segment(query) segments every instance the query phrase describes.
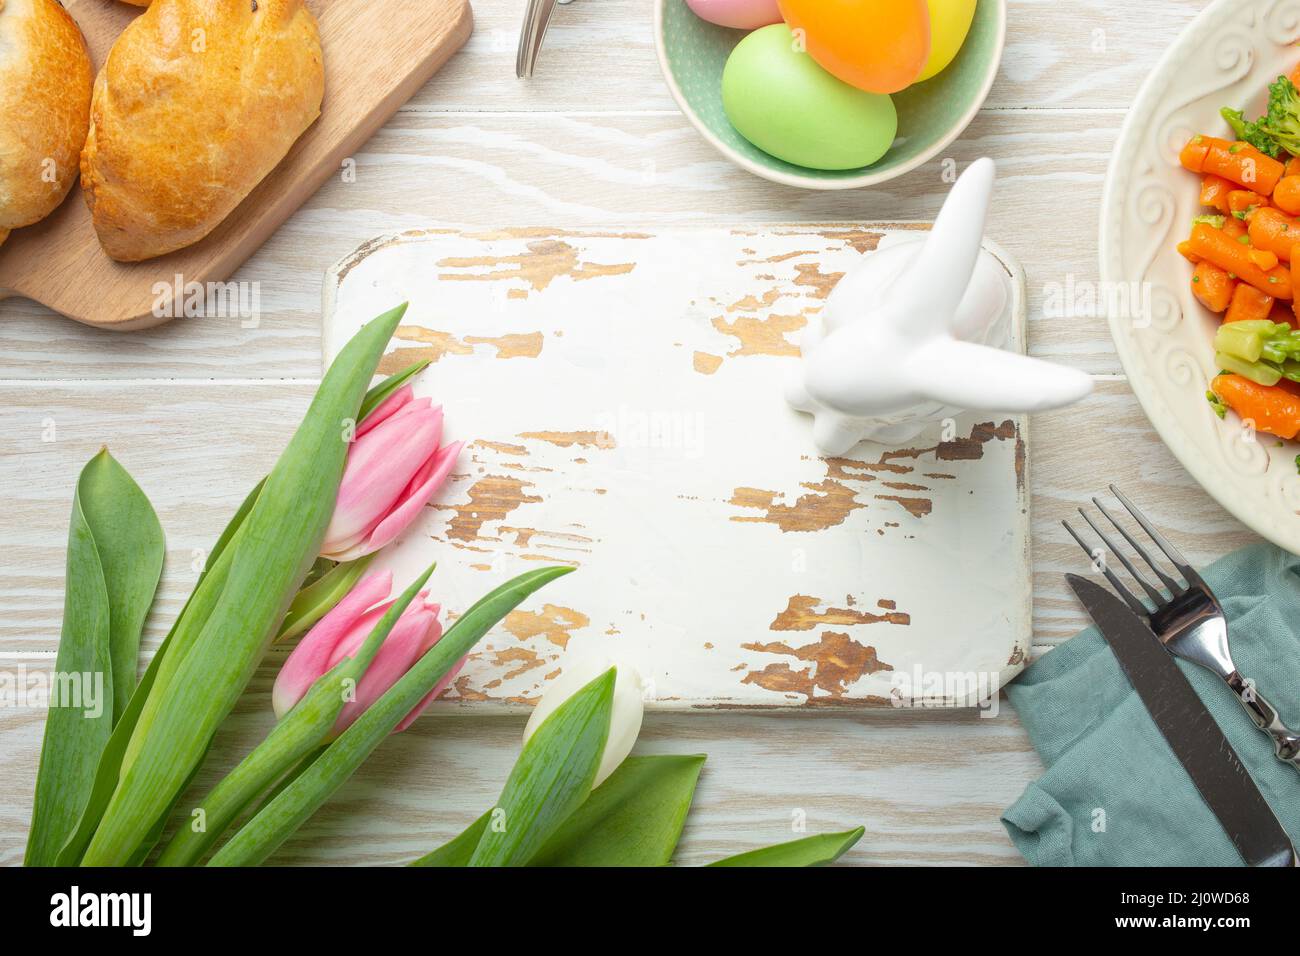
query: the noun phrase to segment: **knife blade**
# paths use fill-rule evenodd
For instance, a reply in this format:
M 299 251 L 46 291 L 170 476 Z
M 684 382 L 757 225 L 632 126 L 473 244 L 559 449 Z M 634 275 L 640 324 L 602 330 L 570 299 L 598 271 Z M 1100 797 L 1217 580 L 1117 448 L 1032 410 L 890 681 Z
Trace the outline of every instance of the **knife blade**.
M 1176 662 L 1147 625 L 1117 597 L 1098 584 L 1076 575 L 1066 574 L 1067 582 L 1086 608 L 1167 743 L 1246 864 L 1250 866 L 1298 866 L 1293 844 L 1238 756 Z

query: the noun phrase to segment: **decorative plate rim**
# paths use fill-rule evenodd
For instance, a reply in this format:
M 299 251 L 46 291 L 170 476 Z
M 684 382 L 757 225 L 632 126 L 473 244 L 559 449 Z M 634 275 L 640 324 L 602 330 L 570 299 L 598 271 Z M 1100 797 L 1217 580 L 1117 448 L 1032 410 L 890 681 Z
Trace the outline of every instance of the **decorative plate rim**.
M 1105 288 L 1132 281 L 1131 263 L 1126 263 L 1124 246 L 1125 206 L 1148 145 L 1142 139 L 1161 131 L 1163 97 L 1176 71 L 1228 26 L 1241 24 L 1243 0 L 1215 0 L 1181 32 L 1142 83 L 1121 127 L 1103 185 L 1098 248 L 1101 280 Z M 1233 474 L 1222 455 L 1209 455 L 1170 406 L 1147 356 L 1143 354 L 1129 317 L 1108 309 L 1107 322 L 1110 335 L 1132 391 L 1157 434 L 1192 477 L 1226 510 L 1252 530 L 1286 550 L 1300 554 L 1300 525 L 1294 508 L 1285 511 L 1262 495 L 1242 494 L 1243 475 Z M 1295 12 L 1292 28 L 1300 31 L 1300 4 L 1292 0 L 1253 0 L 1257 16 L 1250 29 L 1256 42 L 1279 10 Z M 1271 456 L 1261 478 L 1280 481 L 1296 472 L 1289 460 Z M 1226 424 L 1210 423 L 1220 442 L 1232 441 Z M 1221 87 L 1201 93 L 1200 99 L 1216 94 L 1245 76 L 1226 81 Z M 1212 358 L 1211 338 L 1203 336 L 1202 354 Z M 1159 259 L 1157 253 L 1137 280 L 1144 280 Z M 1246 72 L 1256 67 L 1253 47 Z M 1172 112 L 1192 106 L 1197 98 L 1176 107 Z

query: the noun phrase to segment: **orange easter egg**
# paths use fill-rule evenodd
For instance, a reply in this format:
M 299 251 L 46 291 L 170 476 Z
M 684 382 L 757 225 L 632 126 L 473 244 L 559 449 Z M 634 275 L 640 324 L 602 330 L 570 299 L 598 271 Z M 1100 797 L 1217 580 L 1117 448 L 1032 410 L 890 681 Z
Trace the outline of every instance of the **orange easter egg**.
M 781 12 L 796 38 L 819 65 L 846 83 L 874 93 L 890 94 L 903 89 L 916 80 L 925 66 L 930 52 L 930 24 L 927 0 L 779 0 Z

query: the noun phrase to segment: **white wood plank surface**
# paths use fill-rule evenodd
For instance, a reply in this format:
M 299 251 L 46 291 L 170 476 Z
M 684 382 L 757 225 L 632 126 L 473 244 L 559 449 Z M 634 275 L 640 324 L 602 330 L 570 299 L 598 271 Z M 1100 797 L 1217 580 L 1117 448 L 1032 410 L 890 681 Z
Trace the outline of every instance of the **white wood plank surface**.
M 580 0 L 558 11 L 533 82 L 513 78 L 514 48 L 522 5 L 512 0 L 476 0 L 477 31 L 470 43 L 356 158 L 356 182 L 333 181 L 302 209 L 235 277 L 261 285 L 263 315 L 255 328 L 234 319 L 182 319 L 152 333 L 122 337 L 74 326 L 21 299 L 0 302 L 0 486 L 6 505 L 0 528 L 0 669 L 51 666 L 59 630 L 67 512 L 79 465 L 106 442 L 152 496 L 168 535 L 167 567 L 145 646 L 154 648 L 193 582 L 193 563 L 280 448 L 305 407 L 320 369 L 319 283 L 324 268 L 372 235 L 428 225 L 587 225 L 930 218 L 947 190 L 938 161 L 877 189 L 847 194 L 804 193 L 758 180 L 724 162 L 679 116 L 657 73 L 647 0 Z M 1039 652 L 1073 634 L 1084 623 L 1060 576 L 1080 562 L 1058 522 L 1112 480 L 1131 493 L 1194 560 L 1208 560 L 1253 538 L 1196 486 L 1151 431 L 1119 372 L 1102 317 L 1048 318 L 1042 312 L 1046 285 L 1096 277 L 1096 226 L 1102 179 L 1127 101 L 1156 58 L 1205 1 L 1012 0 L 1007 55 L 987 107 L 948 153 L 957 163 L 992 154 L 1001 168 L 989 234 L 1020 259 L 1030 278 L 1031 351 L 1098 373 L 1098 390 L 1082 407 L 1034 418 L 1029 459 L 1034 545 L 1034 634 Z M 999 716 L 905 712 L 848 717 L 719 715 L 653 716 L 642 734 L 642 752 L 706 752 L 710 757 L 679 859 L 688 864 L 791 837 L 792 820 L 805 813 L 809 832 L 865 824 L 869 834 L 846 861 L 859 864 L 1018 863 L 996 817 L 1042 769 L 1013 713 L 1004 707 Z M 385 744 L 358 776 L 279 853 L 276 862 L 400 863 L 453 835 L 491 803 L 517 751 L 520 720 L 430 717 Z M 44 714 L 0 708 L 0 864 L 20 863 Z M 200 787 L 269 727 L 268 692 L 278 654 L 266 663 L 199 783 Z
M 1044 283 L 1097 278 L 1096 226 L 1105 166 L 1122 118 L 1114 112 L 985 111 L 943 157 L 879 188 L 849 192 L 809 192 L 766 182 L 726 162 L 678 114 L 400 113 L 356 156 L 355 182 L 332 181 L 280 230 L 233 279 L 259 284 L 263 315 L 255 328 L 237 318 L 179 319 L 143 338 L 94 331 L 55 318 L 34 304 L 16 299 L 0 302 L 0 379 L 306 377 L 320 374 L 320 274 L 372 236 L 435 225 L 567 227 L 616 224 L 620 229 L 684 223 L 717 224 L 806 221 L 932 220 L 947 192 L 943 161 L 962 164 L 986 154 L 997 157 L 1000 171 L 988 233 L 1019 260 L 1029 276 L 1030 350 L 1098 372 L 1119 371 L 1102 318 L 1043 319 L 1041 305 Z
M 1038 765 L 1013 714 L 1005 708 L 998 718 L 982 719 L 973 712 L 945 716 L 932 711 L 897 712 L 880 719 L 664 715 L 647 721 L 637 748 L 640 753 L 705 753 L 709 755 L 677 862 L 690 865 L 803 835 L 792 828 L 802 822 L 810 833 L 867 826 L 868 834 L 846 861 L 858 864 L 1013 864 L 1021 862 L 997 822 L 1000 810 L 1015 799 Z M 269 862 L 277 864 L 353 863 L 387 866 L 407 862 L 455 835 L 493 804 L 518 752 L 522 722 L 507 718 L 464 719 L 430 716 L 385 742 L 365 765 Z M 20 864 L 44 715 L 26 709 L 0 720 L 0 865 Z M 216 782 L 215 768 L 228 767 L 271 727 L 269 696 L 275 669 L 265 664 L 214 746 L 208 765 L 194 785 L 196 795 Z M 41 666 L 28 659 L 0 656 L 0 669 Z
M 475 1 L 476 30 L 463 58 L 432 81 L 410 104 L 409 109 L 468 111 L 500 110 L 677 111 L 672 97 L 658 79 L 649 0 L 578 0 L 555 13 L 533 81 L 519 84 L 512 76 L 523 3 Z M 1102 107 L 1122 110 L 1167 43 L 1204 5 L 1203 0 L 1149 0 L 1128 4 L 1107 0 L 1010 0 L 1006 58 L 987 105 L 994 109 Z

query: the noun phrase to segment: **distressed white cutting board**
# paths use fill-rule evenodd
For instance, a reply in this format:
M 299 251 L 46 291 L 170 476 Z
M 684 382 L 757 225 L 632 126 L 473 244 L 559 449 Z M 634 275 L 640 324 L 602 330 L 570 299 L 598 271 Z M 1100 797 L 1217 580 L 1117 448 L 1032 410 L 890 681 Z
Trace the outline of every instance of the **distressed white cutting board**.
M 430 587 L 451 618 L 508 577 L 544 564 L 569 563 L 579 570 L 548 586 L 489 634 L 438 707 L 479 713 L 531 704 L 558 673 L 564 650 L 617 649 L 653 684 L 652 706 L 665 709 L 970 706 L 1023 668 L 1031 637 L 1024 419 L 968 414 L 903 449 L 863 443 L 843 458 L 822 459 L 811 442 L 810 420 L 785 406 L 781 384 L 797 358 L 799 332 L 845 270 L 918 224 L 774 226 L 762 231 L 698 228 L 633 232 L 431 229 L 373 240 L 330 270 L 325 289 L 326 362 L 366 320 L 404 300 L 411 306 L 380 369 L 387 374 L 425 357 L 433 362 L 416 387 L 446 408 L 447 439 L 467 441 L 459 467 L 423 518 L 379 562 L 396 570 L 397 590 L 433 560 L 439 561 Z M 1013 348 L 1023 348 L 1023 274 L 996 248 L 1014 282 Z

